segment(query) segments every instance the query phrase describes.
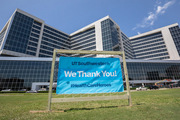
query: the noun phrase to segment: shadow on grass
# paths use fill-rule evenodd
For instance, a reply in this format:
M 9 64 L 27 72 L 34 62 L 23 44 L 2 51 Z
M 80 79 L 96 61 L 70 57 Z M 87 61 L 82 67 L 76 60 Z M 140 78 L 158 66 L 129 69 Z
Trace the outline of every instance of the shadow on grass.
M 64 112 L 78 111 L 78 110 L 82 111 L 83 110 L 88 110 L 101 109 L 108 108 L 112 108 L 125 107 L 130 107 L 127 105 L 122 105 L 120 106 L 104 106 L 93 108 L 72 108 L 64 110 Z M 60 109 L 59 108 L 59 110 L 60 110 Z
M 146 103 L 138 103 L 134 104 L 134 106 L 137 106 L 145 104 Z

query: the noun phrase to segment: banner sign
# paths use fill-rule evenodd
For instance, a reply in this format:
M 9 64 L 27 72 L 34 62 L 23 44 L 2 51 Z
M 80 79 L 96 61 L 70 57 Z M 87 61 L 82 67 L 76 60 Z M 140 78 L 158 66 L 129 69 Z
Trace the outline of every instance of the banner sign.
M 60 57 L 59 62 L 58 76 L 56 92 L 58 94 L 72 94 L 93 93 L 99 93 L 118 92 L 122 92 L 124 91 L 122 75 L 120 63 L 120 59 L 118 58 L 88 58 L 68 57 Z

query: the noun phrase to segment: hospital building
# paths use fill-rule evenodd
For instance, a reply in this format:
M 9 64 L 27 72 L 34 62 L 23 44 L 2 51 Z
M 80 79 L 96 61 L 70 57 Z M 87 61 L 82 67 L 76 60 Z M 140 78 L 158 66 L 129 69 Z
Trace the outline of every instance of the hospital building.
M 35 89 L 37 90 L 42 87 L 49 85 L 51 66 L 52 57 L 54 49 L 79 50 L 104 51 L 125 51 L 127 62 L 127 66 L 130 83 L 131 85 L 140 84 L 152 84 L 163 79 L 172 79 L 172 82 L 176 82 L 180 80 L 180 29 L 177 23 L 170 25 L 135 36 L 129 37 L 121 31 L 120 27 L 109 15 L 88 25 L 70 34 L 68 34 L 51 26 L 46 24 L 45 21 L 26 12 L 19 9 L 16 9 L 15 11 L 1 30 L 0 33 L 0 90 L 7 89 L 17 90 L 24 89 Z M 56 57 L 64 56 L 69 57 L 106 57 L 108 56 L 96 55 L 82 55 L 76 54 L 72 55 L 66 54 L 61 54 Z M 55 60 L 58 64 L 59 59 Z M 57 66 L 54 70 L 58 71 Z

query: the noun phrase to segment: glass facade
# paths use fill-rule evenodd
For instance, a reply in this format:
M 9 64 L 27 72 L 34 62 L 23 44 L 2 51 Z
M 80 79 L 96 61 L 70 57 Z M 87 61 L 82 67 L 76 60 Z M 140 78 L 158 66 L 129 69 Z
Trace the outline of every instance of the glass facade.
M 64 33 L 54 29 L 46 25 L 45 25 L 43 30 L 43 34 L 41 44 L 40 46 L 39 57 L 52 57 L 53 53 L 53 50 L 56 49 L 70 49 L 70 46 L 69 35 L 65 34 Z
M 105 51 L 115 51 L 113 50 L 119 51 L 120 49 L 120 44 L 119 46 L 120 40 L 119 35 L 119 31 L 116 26 L 110 19 L 107 19 L 101 22 L 102 37 L 103 47 L 104 52 Z
M 77 34 L 73 35 L 70 37 L 71 43 L 71 49 L 78 50 L 93 50 L 88 48 L 90 47 L 93 47 L 95 51 L 96 47 L 95 36 L 95 28 L 91 28 L 89 29 L 84 31 Z
M 32 55 L 35 56 L 37 51 L 38 43 L 40 35 L 40 34 L 42 23 L 40 23 L 34 20 L 33 23 L 30 36 L 27 49 L 26 54 Z
M 28 45 L 29 39 L 31 34 L 31 30 L 33 23 L 33 19 L 18 12 L 16 12 L 8 35 L 5 46 L 4 45 L 4 49 L 17 52 L 22 53 L 26 53 Z
M 128 59 L 132 59 L 133 57 L 133 50 L 130 42 L 129 39 L 124 33 L 120 32 L 119 26 L 118 28 L 117 26 L 112 20 L 108 19 L 107 19 L 101 22 L 102 37 L 103 45 L 103 50 L 106 51 L 117 51 L 124 50 L 126 55 L 127 60 Z
M 7 29 L 7 25 L 5 28 L 5 29 L 2 30 L 2 32 L 0 32 L 0 47 L 2 42 L 2 41 L 4 37 L 5 33 Z
M 125 53 L 127 59 L 133 59 L 134 58 L 134 54 L 132 46 L 130 41 L 128 37 L 122 32 L 121 33 L 123 44 L 124 49 Z
M 70 49 L 70 44 L 69 35 L 62 32 L 51 27 L 47 25 L 43 25 L 42 21 L 40 21 L 33 17 L 20 12 L 16 11 L 14 17 L 13 22 L 12 20 L 12 25 L 10 26 L 10 30 L 7 37 L 4 48 L 6 50 L 12 51 L 29 55 L 43 57 L 52 57 L 53 51 L 55 49 Z M 1 43 L 6 29 L 4 29 L 0 34 L 0 43 Z M 42 33 L 42 38 L 41 36 Z
M 139 35 L 142 36 L 130 40 L 120 29 L 118 25 L 108 16 L 93 23 L 69 35 L 48 25 L 44 23 L 44 21 L 21 10 L 17 9 L 0 34 L 0 45 L 1 45 L 6 31 L 8 31 L 3 44 L 3 48 L 1 48 L 1 56 L 18 56 L 25 57 L 29 56 L 44 57 L 52 57 L 54 49 L 89 50 L 93 50 L 116 51 L 120 51 L 125 50 L 126 59 L 141 59 L 154 60 L 169 59 L 173 59 L 173 57 L 170 58 L 171 52 L 168 45 L 165 45 L 164 41 L 166 36 L 164 34 L 162 35 L 163 31 L 156 31 L 155 33 L 151 33 L 147 35 Z M 180 56 L 180 29 L 177 23 L 174 27 L 169 28 L 170 31 L 178 52 Z M 80 55 L 60 54 L 56 56 L 72 56 L 83 57 L 89 56 L 94 57 L 97 55 Z M 167 50 L 168 47 L 169 53 Z
M 179 26 L 177 26 L 169 28 L 170 32 L 174 42 L 179 55 L 180 57 L 180 30 Z
M 93 27 L 94 28 L 90 28 L 82 32 L 80 32 L 76 34 L 70 36 L 71 44 L 71 49 L 74 50 L 96 50 L 96 46 L 95 35 L 95 28 Z M 71 56 L 81 57 L 85 56 L 89 56 L 93 57 L 97 55 L 73 55 Z
M 31 88 L 33 82 L 48 82 L 50 78 L 51 62 L 52 61 L 39 61 L 15 60 L 12 61 L 8 60 L 0 60 L 0 89 L 8 89 L 19 90 L 24 88 L 29 89 Z
M 144 36 L 133 39 L 131 39 L 132 46 L 134 51 L 134 55 L 136 56 L 133 56 L 137 59 L 147 59 L 152 60 L 150 59 L 155 60 L 168 59 L 170 58 L 164 41 L 162 35 L 162 33 L 160 32 L 156 32 L 158 33 L 153 33 L 149 35 Z
M 22 58 L 14 58 L 12 61 L 12 58 L 8 57 L 1 57 L 0 60 L 0 89 L 9 89 L 18 90 L 26 88 L 27 89 L 31 89 L 32 85 L 32 83 L 40 83 L 49 82 L 51 69 L 51 63 L 52 59 L 50 58 L 34 58 L 30 57 Z M 176 80 L 180 80 L 180 62 L 178 61 L 139 61 L 127 60 L 127 63 L 128 73 L 130 81 L 135 80 L 135 81 L 150 80 L 150 81 L 155 80 L 170 79 Z M 58 61 L 56 61 L 55 70 L 54 82 L 56 82 L 57 78 L 58 68 Z
M 130 82 L 132 80 L 160 80 L 167 79 L 180 80 L 180 62 L 178 61 L 177 63 L 165 62 L 161 61 L 163 62 L 128 62 L 127 65 L 128 73 Z

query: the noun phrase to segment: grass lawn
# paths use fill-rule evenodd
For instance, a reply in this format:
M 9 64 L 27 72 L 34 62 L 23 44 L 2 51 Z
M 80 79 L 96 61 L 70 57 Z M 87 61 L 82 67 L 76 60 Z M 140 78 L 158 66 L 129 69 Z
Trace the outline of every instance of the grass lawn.
M 128 104 L 127 100 L 114 100 L 106 101 L 84 102 L 62 103 L 56 103 L 52 104 L 52 110 L 66 110 L 62 113 L 29 113 L 30 110 L 47 110 L 47 104 L 48 94 L 46 93 L 29 94 L 25 93 L 16 93 L 0 94 L 0 120 L 30 120 L 28 119 L 35 120 L 46 120 L 50 119 L 69 120 L 118 120 L 129 120 L 127 119 L 138 120 L 180 120 L 180 89 L 169 89 L 165 90 L 160 90 L 144 91 L 132 92 L 132 102 L 133 106 L 131 107 L 127 106 Z

